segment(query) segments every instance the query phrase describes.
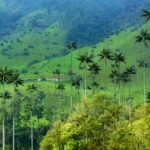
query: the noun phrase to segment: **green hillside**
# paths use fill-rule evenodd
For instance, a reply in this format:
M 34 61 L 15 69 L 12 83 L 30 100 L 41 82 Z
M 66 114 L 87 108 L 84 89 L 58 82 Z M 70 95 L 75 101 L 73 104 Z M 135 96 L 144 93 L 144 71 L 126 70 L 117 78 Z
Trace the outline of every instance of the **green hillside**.
M 103 48 L 109 48 L 114 52 L 119 49 L 122 52 L 126 55 L 128 62 L 127 66 L 128 65 L 131 64 L 135 64 L 137 59 L 140 58 L 141 54 L 138 52 L 142 52 L 142 48 L 144 50 L 145 48 L 135 42 L 135 38 L 138 34 L 141 29 L 145 28 L 149 29 L 150 24 L 148 24 L 141 27 L 137 30 L 133 28 L 126 29 L 126 30 L 116 35 L 113 35 L 109 38 L 105 40 L 104 41 L 92 46 L 89 46 L 78 49 L 73 52 L 72 51 L 73 59 L 74 64 L 73 62 L 74 71 L 78 70 L 79 66 L 79 62 L 77 62 L 77 56 L 82 53 L 88 52 L 89 54 L 93 52 L 91 51 L 94 50 L 94 54 L 97 58 L 95 59 L 98 59 L 97 55 L 101 52 Z M 60 63 L 63 67 L 63 71 L 66 72 L 68 71 L 68 66 L 70 65 L 68 61 L 70 58 L 70 54 L 63 56 L 60 58 L 55 58 L 51 59 L 48 61 L 44 61 L 34 65 L 30 68 L 33 72 L 33 70 L 39 70 L 40 68 L 41 73 L 44 73 L 45 71 L 45 75 L 52 75 L 52 72 L 56 65 Z M 147 50 L 147 54 L 149 53 Z M 42 75 L 44 74 L 40 74 Z
M 0 0 L 0 101 L 0 136 L 0 150 L 59 150 L 131 150 L 135 149 L 140 150 L 149 150 L 149 136 L 150 131 L 149 126 L 150 78 L 150 53 L 149 49 L 150 45 L 150 12 L 142 9 L 144 8 L 148 10 L 150 7 L 150 0 L 105 0 L 83 0 L 37 0 Z M 143 20 L 139 17 L 142 12 Z
M 102 70 L 98 76 L 97 79 L 100 84 L 100 87 L 96 90 L 99 92 L 104 92 L 104 90 L 100 90 L 101 87 L 104 87 L 104 64 L 102 60 L 101 62 L 97 56 L 97 55 L 103 48 L 108 47 L 114 52 L 119 49 L 119 50 L 125 54 L 126 58 L 126 62 L 123 66 L 124 69 L 126 66 L 135 65 L 136 67 L 138 76 L 134 77 L 132 94 L 134 97 L 134 104 L 138 104 L 142 103 L 142 89 L 141 91 L 142 84 L 142 80 L 140 80 L 142 75 L 141 71 L 138 67 L 137 60 L 138 59 L 142 58 L 141 51 L 146 49 L 140 45 L 135 43 L 135 36 L 138 35 L 139 31 L 144 28 L 150 29 L 149 28 L 150 24 L 146 24 L 138 29 L 132 28 L 127 29 L 127 30 L 122 32 L 117 35 L 112 35 L 110 38 L 103 41 L 93 46 L 84 47 L 76 50 L 72 52 L 73 60 L 73 71 L 78 74 L 82 75 L 81 71 L 79 69 L 79 63 L 77 60 L 78 55 L 85 52 L 91 53 L 91 49 L 94 49 L 95 60 L 97 60 Z M 70 54 L 63 56 L 55 58 L 49 58 L 46 60 L 41 60 L 40 58 L 42 56 L 37 53 L 37 51 L 35 56 L 32 52 L 30 58 L 31 60 L 33 55 L 34 59 L 36 55 L 40 62 L 36 62 L 36 64 L 32 64 L 31 66 L 26 67 L 25 63 L 24 66 L 18 66 L 19 69 L 23 69 L 25 65 L 27 73 L 26 73 L 21 76 L 25 79 L 39 79 L 44 77 L 47 78 L 54 78 L 53 70 L 57 68 L 56 67 L 57 64 L 61 64 L 61 72 L 62 72 L 61 76 L 64 81 L 66 90 L 65 90 L 63 94 L 65 97 L 64 108 L 65 112 L 69 111 L 68 109 L 70 104 L 69 100 L 70 98 L 70 94 L 69 77 L 67 73 L 70 67 Z M 49 105 L 51 105 L 55 103 L 56 99 L 54 95 L 55 95 L 55 82 L 51 81 L 43 81 L 45 82 L 40 82 L 36 83 L 40 89 L 41 90 L 45 91 L 47 98 L 45 99 L 45 103 Z M 107 94 L 113 95 L 113 84 L 112 84 L 110 79 L 109 79 L 107 92 L 109 93 Z M 76 97 L 76 90 L 74 89 L 73 99 L 75 102 L 78 101 Z M 128 86 L 126 86 L 124 92 L 124 93 L 127 97 L 128 94 Z M 89 80 L 88 80 L 89 87 L 91 83 L 90 73 L 88 73 Z M 52 32 L 50 33 L 55 33 L 54 29 L 49 28 L 46 30 Z M 88 92 L 89 96 L 92 96 L 92 92 L 90 89 Z M 110 72 L 110 65 L 111 63 L 109 61 L 108 75 Z M 80 92 L 82 93 L 83 89 L 83 85 L 82 84 Z M 23 60 L 26 61 L 26 58 L 23 56 L 20 57 L 25 59 Z M 147 56 L 149 55 L 149 51 L 147 51 Z M 146 91 L 150 90 L 148 86 Z M 79 96 L 81 97 L 84 95 L 82 94 Z M 18 63 L 19 62 L 21 61 L 17 59 Z M 57 32 L 59 34 L 58 29 Z M 14 66 L 14 61 L 13 64 Z M 50 99 L 48 98 L 51 97 Z
M 67 48 L 66 48 L 64 43 L 63 38 L 66 32 L 60 28 L 59 23 L 56 23 L 51 26 L 47 28 L 42 32 L 38 34 L 34 34 L 33 32 L 28 32 L 20 36 L 20 34 L 16 35 L 15 40 L 7 42 L 1 48 L 1 59 L 3 66 L 7 65 L 10 67 L 19 69 L 23 71 L 22 77 L 25 79 L 39 79 L 44 77 L 47 78 L 54 78 L 53 72 L 57 64 L 61 64 L 61 72 L 62 72 L 61 76 L 65 81 L 70 79 L 67 73 L 70 67 L 70 54 L 67 55 L 59 53 L 62 51 L 67 54 L 68 52 Z M 90 55 L 92 51 L 95 56 L 95 60 L 98 61 L 100 66 L 102 70 L 98 78 L 98 79 L 102 88 L 104 85 L 103 78 L 104 80 L 104 65 L 103 61 L 100 61 L 97 55 L 104 48 L 110 48 L 114 52 L 119 49 L 125 55 L 127 60 L 123 67 L 133 65 L 135 65 L 137 69 L 139 74 L 141 74 L 137 66 L 137 60 L 142 58 L 141 52 L 145 50 L 145 48 L 139 44 L 135 43 L 135 36 L 138 35 L 139 31 L 144 28 L 149 29 L 150 25 L 146 24 L 138 28 L 133 27 L 119 33 L 120 34 L 110 36 L 109 38 L 95 45 L 85 47 L 77 49 L 72 52 L 73 60 L 73 71 L 78 74 L 81 74 L 79 68 L 79 63 L 77 60 L 78 55 L 87 51 Z M 138 86 L 135 86 L 134 93 L 137 102 L 140 102 L 141 91 L 140 87 L 142 86 L 142 81 L 140 81 L 140 77 L 136 77 L 134 81 L 134 85 L 138 84 Z M 44 90 L 51 88 L 48 85 L 52 84 L 54 90 L 54 85 L 52 81 L 48 84 L 43 83 L 45 82 L 40 83 Z M 109 88 L 110 95 L 112 90 L 113 86 L 109 78 Z M 67 85 L 66 93 L 69 99 L 69 94 L 67 94 L 69 89 L 69 85 Z M 149 56 L 149 51 L 147 51 L 147 56 Z M 8 49 L 6 52 L 6 56 L 4 50 Z M 8 48 L 12 47 L 12 51 Z M 110 61 L 109 64 L 110 67 Z M 89 82 L 90 85 L 90 79 Z M 56 43 L 57 40 L 57 45 Z
M 24 69 L 33 64 L 43 60 L 46 59 L 56 56 L 58 56 L 64 48 L 64 43 L 63 39 L 66 31 L 62 31 L 64 30 L 60 28 L 59 23 L 56 22 L 49 27 L 47 28 L 43 31 L 38 33 L 33 31 L 26 31 L 22 33 L 22 32 L 12 36 L 12 37 L 7 39 L 2 42 L 1 43 L 0 51 L 1 55 L 0 56 L 1 60 L 1 64 L 4 66 L 7 65 L 11 67 L 15 67 L 14 66 L 19 69 Z

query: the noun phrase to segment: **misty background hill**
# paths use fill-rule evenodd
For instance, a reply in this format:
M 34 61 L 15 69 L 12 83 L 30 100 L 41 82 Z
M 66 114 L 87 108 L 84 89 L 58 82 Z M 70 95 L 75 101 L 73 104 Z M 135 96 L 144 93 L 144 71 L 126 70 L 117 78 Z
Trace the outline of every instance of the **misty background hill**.
M 67 31 L 63 41 L 75 41 L 82 45 L 93 43 L 96 43 L 112 34 L 132 25 L 139 23 L 139 16 L 141 9 L 145 8 L 150 7 L 150 1 L 148 0 L 105 0 L 61 0 L 4 0 L 0 0 L 0 37 L 3 38 L 3 37 L 11 34 L 15 31 L 22 30 L 22 31 L 26 28 L 36 30 L 42 30 L 49 26 L 55 22 L 59 22 L 62 28 Z

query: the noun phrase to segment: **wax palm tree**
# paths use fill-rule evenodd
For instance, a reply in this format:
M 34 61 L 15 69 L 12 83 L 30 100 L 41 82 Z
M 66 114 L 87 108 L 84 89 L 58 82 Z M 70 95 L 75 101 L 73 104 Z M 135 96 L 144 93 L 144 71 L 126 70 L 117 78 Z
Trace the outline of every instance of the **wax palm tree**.
M 37 86 L 34 84 L 30 84 L 32 85 L 28 85 L 27 90 L 27 92 L 28 90 L 31 97 L 29 99 L 27 98 L 30 102 L 30 109 L 29 107 L 30 111 L 30 121 L 31 125 L 30 123 L 31 129 L 31 150 L 35 149 L 34 148 L 33 137 L 33 110 L 32 97 L 32 93 L 35 91 L 37 91 Z
M 150 42 L 150 32 L 149 34 L 147 30 L 141 30 L 140 34 L 137 36 L 136 37 L 136 42 L 139 43 L 143 43 L 146 49 L 147 47 L 148 49 L 148 42 Z M 143 56 L 144 60 L 143 58 L 143 62 L 140 62 L 139 67 L 143 67 L 143 92 L 144 96 L 143 94 L 144 102 L 145 104 L 146 100 L 146 65 L 145 67 L 146 63 L 146 53 L 144 53 Z
M 105 81 L 104 79 L 105 83 L 105 89 L 106 91 L 107 81 L 107 60 L 112 60 L 113 56 L 111 50 L 109 49 L 103 49 L 98 55 L 102 61 L 103 60 L 104 60 L 105 68 Z
M 57 79 L 58 80 L 60 80 L 60 76 L 61 72 L 60 68 L 61 66 L 59 63 L 56 67 L 56 68 L 53 72 L 53 73 Z
M 145 62 L 145 60 L 140 60 L 138 61 L 138 65 L 141 69 L 142 67 L 142 72 L 143 76 L 142 74 L 143 82 L 143 100 L 145 104 L 146 100 L 146 68 L 148 67 L 148 63 Z
M 127 75 L 129 79 L 128 78 L 129 86 L 129 93 L 128 100 L 129 114 L 129 120 L 131 117 L 131 113 L 132 101 L 133 97 L 131 97 L 131 93 L 130 88 L 131 90 L 130 85 L 131 81 L 132 83 L 132 76 L 136 74 L 136 70 L 135 66 L 130 66 L 132 67 L 127 67 L 125 71 L 125 72 Z
M 148 42 L 150 42 L 150 33 L 147 32 L 149 31 L 142 29 L 139 35 L 137 36 L 136 37 L 136 43 L 143 43 L 146 48 L 148 48 Z
M 119 79 L 120 78 L 121 76 L 121 65 L 123 62 L 124 64 L 126 60 L 124 55 L 122 54 L 124 53 L 122 53 L 119 51 L 115 53 L 113 57 L 113 58 L 115 65 L 116 70 L 117 68 L 118 73 L 118 79 L 120 80 L 118 80 L 117 84 L 118 82 L 119 88 L 119 104 L 121 100 L 121 96 L 120 94 L 121 90 L 120 92 L 121 88 L 121 79 Z
M 68 49 L 77 49 L 77 46 L 75 42 L 71 42 L 73 43 L 69 43 L 67 46 Z
M 56 67 L 56 68 L 53 72 L 55 80 L 55 91 L 56 93 L 57 85 L 57 81 L 61 80 L 60 79 L 61 70 L 60 69 L 61 65 L 59 63 Z
M 70 69 L 68 74 L 70 77 L 70 112 L 72 112 L 72 102 L 73 104 L 72 99 L 72 89 L 73 91 L 72 86 L 72 80 L 73 76 L 74 72 L 73 74 L 72 63 L 72 51 L 73 49 L 77 49 L 77 46 L 75 42 L 68 44 L 67 47 L 70 52 Z
M 130 87 L 130 83 L 132 80 L 132 76 L 136 74 L 136 70 L 135 66 L 129 66 L 131 67 L 127 67 L 124 72 L 123 72 L 121 76 L 122 76 L 122 81 L 124 84 L 129 83 L 129 98 L 131 96 L 130 93 L 131 95 Z
M 72 81 L 72 86 L 75 87 L 75 88 L 77 92 L 77 96 L 79 96 L 75 99 L 77 100 L 81 99 L 79 97 L 80 93 L 81 81 L 83 80 L 81 76 L 79 75 L 75 75 Z
M 110 75 L 109 76 L 109 77 L 112 81 L 114 85 L 114 95 L 116 101 L 117 92 L 117 90 L 116 86 L 117 82 L 118 72 L 116 68 L 113 68 L 111 71 Z
M 23 85 L 23 81 L 20 77 L 18 73 L 14 73 L 10 80 L 9 79 L 9 83 L 12 83 L 14 87 L 14 92 L 17 96 L 18 91 L 18 87 L 21 85 L 22 86 Z M 15 150 L 15 116 L 16 114 L 15 115 L 16 111 L 17 107 L 16 109 L 17 101 L 15 101 L 15 96 L 13 99 L 13 148 L 11 149 Z
M 129 66 L 131 67 L 127 67 L 125 71 L 126 73 L 126 75 L 127 73 L 130 79 L 131 82 L 132 80 L 132 76 L 136 74 L 136 70 L 135 66 Z M 129 83 L 129 97 L 131 96 L 131 92 L 130 89 L 131 91 L 130 85 L 130 81 Z
M 136 74 L 136 70 L 135 66 L 129 66 L 131 67 L 127 67 L 125 71 L 126 72 L 130 74 L 131 75 L 135 75 Z
M 74 86 L 77 91 L 78 89 L 78 93 L 79 95 L 79 91 L 81 84 L 82 79 L 80 75 L 76 75 L 73 79 L 72 86 Z
M 6 101 L 8 100 L 12 97 L 10 93 L 11 92 L 5 91 L 1 93 L 0 94 L 0 98 L 4 99 L 3 100 L 2 105 L 3 110 L 2 119 L 2 135 L 3 139 L 2 137 L 3 143 L 2 147 L 3 149 L 4 150 L 5 150 L 5 122 L 6 108 Z
M 62 93 L 64 92 L 65 88 L 64 84 L 59 84 L 57 87 L 57 88 L 59 95 L 59 116 L 61 120 L 61 101 Z
M 122 53 L 118 51 L 118 52 L 115 53 L 113 57 L 113 59 L 115 62 L 116 67 L 119 69 L 120 72 L 120 67 L 121 63 L 125 63 L 126 59 L 124 55 L 122 54 L 124 53 Z
M 7 84 L 11 78 L 13 74 L 13 70 L 12 69 L 8 69 L 8 67 L 3 67 L 5 68 L 0 68 L 0 82 L 2 85 L 3 90 L 3 94 L 5 94 L 5 84 Z M 2 150 L 5 150 L 5 124 L 3 124 L 3 128 L 2 132 L 3 130 L 2 135 L 3 135 L 2 138 Z M 5 101 L 4 98 L 3 96 L 3 101 Z
M 61 93 L 65 90 L 65 86 L 63 84 L 59 84 L 57 88 Z
M 5 83 L 9 83 L 8 82 L 11 78 L 13 74 L 13 70 L 12 69 L 8 69 L 8 67 L 4 67 L 6 68 L 0 68 L 0 82 L 3 86 Z
M 31 92 L 31 93 L 37 90 L 37 86 L 34 84 L 29 85 L 27 87 L 27 91 Z
M 56 98 L 58 94 L 57 91 L 57 87 L 59 84 L 61 77 L 60 78 L 61 74 L 61 64 L 57 64 L 56 67 L 56 68 L 53 72 L 53 73 L 55 77 L 55 92 Z M 56 107 L 56 100 L 55 102 L 55 109 Z M 56 117 L 56 113 L 55 114 L 55 119 Z M 56 108 L 55 111 L 56 112 Z
M 146 22 L 148 22 L 150 19 L 150 11 L 143 9 L 142 12 L 141 18 L 142 17 L 146 18 Z
M 57 69 L 53 70 L 53 72 L 55 83 L 55 94 L 56 92 L 56 82 L 57 84 L 56 80 L 57 74 L 57 70 L 55 70 Z
M 89 53 L 84 53 L 83 55 L 79 55 L 77 59 L 80 63 L 80 65 L 83 65 L 84 73 L 84 94 L 86 98 L 87 92 L 87 71 L 88 63 L 89 65 L 92 61 L 91 55 L 90 57 L 88 54 Z
M 73 77 L 75 74 L 72 69 L 70 70 L 68 70 L 68 75 L 70 78 L 70 112 L 72 112 L 73 104 L 73 90 L 72 85 L 73 87 L 72 83 L 73 81 Z
M 130 74 L 128 72 L 124 71 L 120 74 L 120 82 L 122 85 L 122 102 L 124 102 L 124 88 L 127 83 L 131 82 Z
M 100 69 L 101 70 L 98 64 L 94 62 L 92 62 L 89 66 L 88 70 L 91 72 L 92 78 L 92 83 L 93 91 L 93 95 L 95 92 L 95 88 L 93 88 L 98 86 L 98 85 L 96 81 L 95 82 L 96 77 L 99 73 Z

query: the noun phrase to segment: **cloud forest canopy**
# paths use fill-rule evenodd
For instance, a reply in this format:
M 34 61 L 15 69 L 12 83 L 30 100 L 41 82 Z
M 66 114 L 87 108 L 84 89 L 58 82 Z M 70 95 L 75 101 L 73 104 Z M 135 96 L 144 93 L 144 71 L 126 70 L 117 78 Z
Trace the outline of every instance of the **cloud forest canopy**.
M 114 33 L 124 28 L 139 22 L 139 15 L 142 8 L 150 7 L 150 1 L 148 0 L 106 0 L 64 0 L 0 0 L 0 29 L 1 27 L 0 33 L 1 37 L 11 34 L 11 31 L 15 29 L 18 30 L 18 24 L 22 23 L 22 28 L 26 28 L 25 23 L 30 27 L 32 19 L 27 20 L 27 22 L 22 21 L 25 17 L 30 18 L 33 14 L 37 22 L 42 24 L 42 29 L 54 23 L 55 22 L 59 22 L 63 28 L 68 32 L 65 37 L 65 41 L 75 41 L 82 45 L 92 43 L 96 43 L 101 40 Z M 133 20 L 132 18 L 136 18 Z M 35 24 L 35 28 L 37 27 Z

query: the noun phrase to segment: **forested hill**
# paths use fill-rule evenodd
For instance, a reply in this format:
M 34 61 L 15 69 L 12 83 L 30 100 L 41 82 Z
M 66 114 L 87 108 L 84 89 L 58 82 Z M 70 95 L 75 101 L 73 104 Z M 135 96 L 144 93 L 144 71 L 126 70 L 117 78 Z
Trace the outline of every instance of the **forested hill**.
M 66 33 L 64 37 L 64 41 L 68 41 L 73 40 L 78 42 L 78 44 L 85 45 L 85 44 L 96 43 L 101 40 L 113 33 L 119 31 L 124 28 L 139 23 L 139 15 L 142 8 L 146 8 L 150 7 L 150 1 L 148 0 L 105 0 L 107 1 L 99 0 L 60 0 L 12 0 L 0 0 L 0 37 L 1 39 L 8 35 L 14 34 L 14 31 L 24 32 L 26 30 L 37 30 L 42 30 L 56 22 L 59 22 Z
M 1 88 L 0 93 L 0 150 L 59 150 L 149 150 L 150 146 L 150 85 L 150 48 L 150 0 L 0 0 L 0 84 Z

